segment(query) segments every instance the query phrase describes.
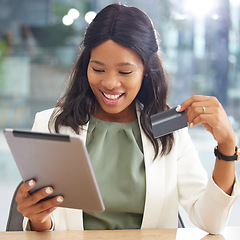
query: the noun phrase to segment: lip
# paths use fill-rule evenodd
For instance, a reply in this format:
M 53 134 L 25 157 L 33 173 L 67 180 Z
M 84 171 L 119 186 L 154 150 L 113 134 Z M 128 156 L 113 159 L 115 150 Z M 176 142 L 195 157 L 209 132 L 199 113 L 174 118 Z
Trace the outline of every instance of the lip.
M 100 91 L 101 98 L 105 104 L 110 105 L 116 105 L 120 103 L 123 98 L 125 94 L 123 93 L 115 93 L 105 92 L 105 90 L 103 95 L 103 91 Z M 118 95 L 122 94 L 119 98 L 115 99 L 110 99 L 104 96 L 104 94 L 113 95 Z

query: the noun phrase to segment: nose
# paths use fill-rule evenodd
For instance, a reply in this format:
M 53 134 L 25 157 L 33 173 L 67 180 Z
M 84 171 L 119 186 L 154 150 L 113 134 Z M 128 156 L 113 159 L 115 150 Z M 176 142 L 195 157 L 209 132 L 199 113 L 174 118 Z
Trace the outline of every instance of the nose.
M 112 90 L 120 86 L 121 84 L 121 83 L 118 79 L 117 77 L 112 74 L 108 74 L 110 75 L 105 75 L 103 79 L 102 80 L 102 85 L 105 89 L 110 90 Z

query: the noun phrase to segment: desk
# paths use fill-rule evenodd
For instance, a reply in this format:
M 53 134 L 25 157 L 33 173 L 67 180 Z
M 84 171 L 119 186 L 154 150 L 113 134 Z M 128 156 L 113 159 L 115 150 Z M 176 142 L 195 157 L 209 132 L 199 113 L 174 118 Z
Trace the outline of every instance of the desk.
M 125 230 L 91 231 L 66 231 L 44 232 L 0 232 L 0 240 L 99 240 L 97 239 L 106 240 L 235 240 L 240 239 L 240 227 L 229 227 L 220 235 L 210 235 L 205 232 L 200 230 L 196 228 L 174 229 L 164 229 L 142 230 Z

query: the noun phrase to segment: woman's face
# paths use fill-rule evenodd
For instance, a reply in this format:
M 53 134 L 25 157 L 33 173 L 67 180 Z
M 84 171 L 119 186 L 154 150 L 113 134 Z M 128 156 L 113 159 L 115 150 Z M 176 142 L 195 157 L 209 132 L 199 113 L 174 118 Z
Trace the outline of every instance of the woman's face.
M 92 49 L 87 72 L 88 80 L 91 88 L 99 104 L 95 117 L 105 121 L 118 122 L 129 122 L 136 119 L 135 106 L 133 101 L 139 92 L 142 82 L 144 74 L 144 67 L 141 59 L 138 54 L 128 48 L 116 43 L 112 40 L 108 40 Z

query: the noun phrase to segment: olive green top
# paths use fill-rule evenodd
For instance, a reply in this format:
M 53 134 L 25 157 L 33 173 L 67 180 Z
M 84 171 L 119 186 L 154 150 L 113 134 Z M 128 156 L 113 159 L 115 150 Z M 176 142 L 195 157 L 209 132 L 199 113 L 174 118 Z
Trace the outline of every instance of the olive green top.
M 105 207 L 105 211 L 104 213 L 84 211 L 84 229 L 139 229 L 141 226 L 144 208 L 146 187 L 145 180 L 145 171 L 143 150 L 139 126 L 137 120 L 127 123 L 107 122 L 91 117 L 90 119 L 87 137 L 86 144 L 93 168 L 103 200 Z

